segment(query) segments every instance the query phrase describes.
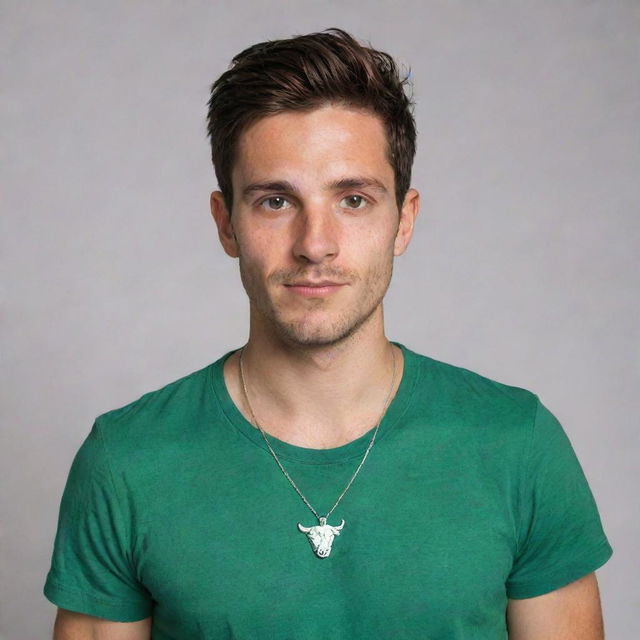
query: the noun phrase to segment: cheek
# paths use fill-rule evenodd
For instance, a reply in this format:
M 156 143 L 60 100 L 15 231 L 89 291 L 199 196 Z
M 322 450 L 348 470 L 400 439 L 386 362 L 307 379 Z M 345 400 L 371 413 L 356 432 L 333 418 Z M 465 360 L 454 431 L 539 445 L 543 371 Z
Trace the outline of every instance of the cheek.
M 395 240 L 395 229 L 386 229 L 382 230 L 372 225 L 369 227 L 357 229 L 353 234 L 349 234 L 347 241 L 343 243 L 343 253 L 358 256 L 359 261 L 369 263 L 385 261 L 389 255 L 393 255 Z
M 237 236 L 240 252 L 246 262 L 254 263 L 258 263 L 266 260 L 271 250 L 270 246 L 274 243 L 268 239 L 266 234 L 254 231 L 253 229 L 251 233 L 246 233 L 245 230 L 239 230 Z
M 280 254 L 278 243 L 270 242 L 262 244 L 253 240 L 250 244 L 244 243 L 240 243 L 239 259 L 240 265 L 240 269 L 243 279 L 249 278 L 253 281 L 266 280 L 283 265 L 283 258 Z
M 278 257 L 284 250 L 286 234 L 286 229 L 274 227 L 276 225 L 266 226 L 253 223 L 250 227 L 247 221 L 241 228 L 237 230 L 237 239 L 241 252 L 247 260 L 253 263 L 258 263 L 262 262 L 267 263 L 278 259 Z

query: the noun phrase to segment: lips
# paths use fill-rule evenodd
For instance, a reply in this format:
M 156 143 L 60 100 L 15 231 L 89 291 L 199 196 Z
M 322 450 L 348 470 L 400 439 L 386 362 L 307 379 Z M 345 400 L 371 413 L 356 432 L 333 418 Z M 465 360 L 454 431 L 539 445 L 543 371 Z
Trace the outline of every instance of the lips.
M 319 298 L 327 297 L 341 289 L 346 284 L 344 283 L 327 280 L 315 281 L 305 280 L 301 280 L 290 283 L 284 285 L 289 291 L 302 297 Z
M 345 283 L 341 283 L 327 280 L 317 281 L 311 281 L 304 280 L 300 281 L 297 281 L 289 284 L 285 284 L 285 286 L 294 287 L 303 287 L 312 288 L 316 287 L 320 288 L 322 287 L 337 286 L 341 286 Z

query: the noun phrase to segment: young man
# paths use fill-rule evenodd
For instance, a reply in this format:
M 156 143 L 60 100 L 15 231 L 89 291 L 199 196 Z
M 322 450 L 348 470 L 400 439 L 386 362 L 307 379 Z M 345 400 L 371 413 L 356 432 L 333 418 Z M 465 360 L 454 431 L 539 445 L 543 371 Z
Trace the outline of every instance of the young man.
M 208 115 L 213 159 L 220 188 L 210 199 L 223 250 L 238 261 L 243 282 L 251 303 L 248 344 L 203 369 L 98 418 L 73 465 L 63 500 L 54 556 L 44 593 L 59 607 L 55 638 L 154 639 L 223 638 L 484 638 L 592 640 L 604 637 L 595 572 L 611 555 L 590 490 L 562 428 L 534 394 L 419 355 L 385 337 L 382 306 L 395 258 L 408 248 L 420 197 L 410 186 L 416 127 L 393 59 L 362 45 L 340 29 L 331 31 L 256 45 L 237 55 L 232 66 L 213 86 Z

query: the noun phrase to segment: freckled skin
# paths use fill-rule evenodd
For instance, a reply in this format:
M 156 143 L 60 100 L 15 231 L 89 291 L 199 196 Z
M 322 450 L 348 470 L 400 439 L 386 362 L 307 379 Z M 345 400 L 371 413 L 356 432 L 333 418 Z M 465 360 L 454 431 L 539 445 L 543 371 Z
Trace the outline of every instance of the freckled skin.
M 396 201 L 393 169 L 388 161 L 386 135 L 381 121 L 372 114 L 342 107 L 328 106 L 308 112 L 287 112 L 261 119 L 241 135 L 233 172 L 234 202 L 231 219 L 235 243 L 227 252 L 239 256 L 241 278 L 251 303 L 252 325 L 274 334 L 286 343 L 309 346 L 331 345 L 344 340 L 373 318 L 382 324 L 382 301 L 391 279 L 394 255 L 403 253 L 406 243 L 397 239 L 400 217 Z M 296 295 L 286 285 L 301 279 L 330 280 L 344 285 L 329 296 L 315 298 Z M 333 181 L 359 176 L 373 177 L 385 186 L 386 192 L 369 187 L 340 189 L 326 187 Z M 295 193 L 278 191 L 252 194 L 243 199 L 243 189 L 254 182 L 286 181 L 295 187 Z

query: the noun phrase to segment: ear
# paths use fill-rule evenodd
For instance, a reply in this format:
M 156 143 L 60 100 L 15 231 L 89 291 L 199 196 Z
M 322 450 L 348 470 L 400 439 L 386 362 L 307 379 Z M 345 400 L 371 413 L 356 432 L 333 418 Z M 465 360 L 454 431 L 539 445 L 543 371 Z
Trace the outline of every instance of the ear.
M 416 217 L 419 210 L 419 206 L 420 196 L 418 191 L 414 189 L 409 189 L 406 195 L 400 211 L 400 219 L 394 243 L 394 255 L 398 256 L 402 255 L 408 246 L 412 237 Z
M 219 238 L 225 252 L 230 256 L 235 258 L 239 256 L 238 245 L 230 215 L 225 204 L 223 196 L 220 191 L 215 191 L 211 193 L 210 202 L 211 212 L 217 227 Z

